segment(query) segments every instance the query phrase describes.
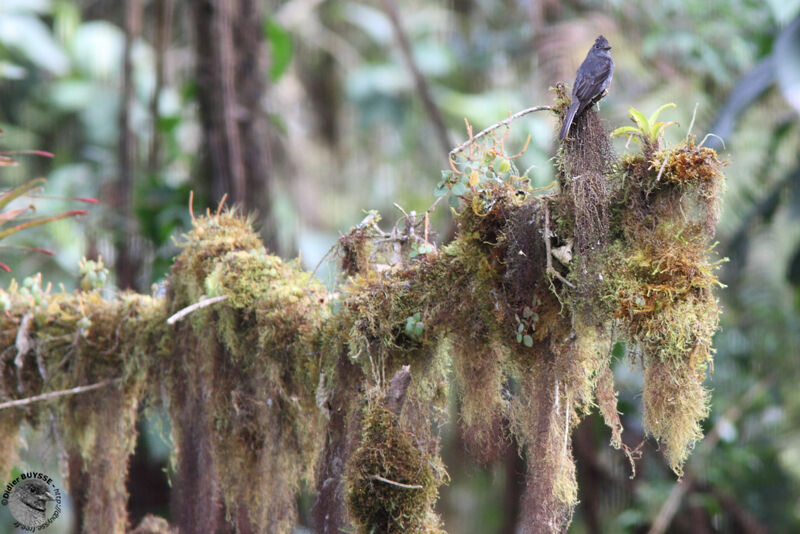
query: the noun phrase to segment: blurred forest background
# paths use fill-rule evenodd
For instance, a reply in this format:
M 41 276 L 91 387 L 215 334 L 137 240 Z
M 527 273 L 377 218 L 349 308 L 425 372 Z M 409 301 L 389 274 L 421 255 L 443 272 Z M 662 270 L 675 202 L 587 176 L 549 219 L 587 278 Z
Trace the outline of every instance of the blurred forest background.
M 680 487 L 651 440 L 646 442 L 633 480 L 625 455 L 608 447 L 609 432 L 598 417 L 588 417 L 574 435 L 581 499 L 570 532 L 733 533 L 800 532 L 800 125 L 800 0 L 758 2 L 743 0 L 633 1 L 433 0 L 0 0 L 0 146 L 2 150 L 37 149 L 53 152 L 54 159 L 15 155 L 20 165 L 1 169 L 4 189 L 40 176 L 47 177 L 46 195 L 98 198 L 87 215 L 36 228 L 5 240 L 1 261 L 12 267 L 2 284 L 42 271 L 44 279 L 71 289 L 77 284 L 79 259 L 103 257 L 118 287 L 146 292 L 167 273 L 177 248 L 172 239 L 190 226 L 189 191 L 195 191 L 194 211 L 216 206 L 224 193 L 254 216 L 270 250 L 313 268 L 336 241 L 370 209 L 378 209 L 389 225 L 403 215 L 393 204 L 421 212 L 429 207 L 449 150 L 466 139 L 465 118 L 478 130 L 528 106 L 552 104 L 551 86 L 560 81 L 572 83 L 576 69 L 599 33 L 608 37 L 617 66 L 610 92 L 599 108 L 609 130 L 628 123 L 630 105 L 648 114 L 664 103 L 678 104 L 661 117 L 681 123 L 667 132 L 668 143 L 692 133 L 721 152 L 728 181 L 718 232 L 719 257 L 727 257 L 719 293 L 724 311 L 712 376 L 713 405 L 704 440 L 694 452 Z M 444 458 L 452 480 L 442 491 L 440 508 L 450 533 L 514 533 L 523 464 L 513 447 L 497 465 L 476 466 L 465 452 L 454 423 L 443 429 Z M 145 513 L 168 513 L 167 450 L 156 417 L 143 424 L 130 482 L 132 522 Z M 517 121 L 506 144 L 512 153 L 532 137 L 519 168 L 533 167 L 534 187 L 550 185 L 554 175 L 550 159 L 557 149 L 555 116 L 537 112 Z M 621 357 L 616 365 L 626 442 L 633 448 L 641 444 L 641 372 Z M 44 440 L 29 436 L 28 466 L 58 472 Z M 29 198 L 40 216 L 76 207 L 67 199 Z M 449 209 L 440 205 L 433 221 L 443 241 L 451 233 Z M 12 244 L 52 249 L 54 257 L 6 247 Z M 301 498 L 301 515 L 309 529 L 312 495 Z M 337 281 L 331 265 L 317 271 L 331 285 Z M 70 532 L 69 517 L 51 526 L 52 532 Z M 11 522 L 0 512 L 0 533 Z

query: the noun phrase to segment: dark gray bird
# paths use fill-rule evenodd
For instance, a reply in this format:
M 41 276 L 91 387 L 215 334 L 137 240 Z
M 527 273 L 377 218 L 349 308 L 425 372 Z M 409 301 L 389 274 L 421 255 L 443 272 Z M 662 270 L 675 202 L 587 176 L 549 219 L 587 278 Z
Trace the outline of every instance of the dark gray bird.
M 605 37 L 601 35 L 596 40 L 583 62 L 578 69 L 572 93 L 572 101 L 564 120 L 559 136 L 559 140 L 563 140 L 567 135 L 573 122 L 585 109 L 604 96 L 611 81 L 614 69 L 614 64 L 610 52 L 611 47 Z
M 36 479 L 28 479 L 19 483 L 12 491 L 8 499 L 8 507 L 12 517 L 22 525 L 28 527 L 38 527 L 46 522 L 46 508 L 47 502 L 56 500 L 50 492 L 48 484 L 42 480 Z

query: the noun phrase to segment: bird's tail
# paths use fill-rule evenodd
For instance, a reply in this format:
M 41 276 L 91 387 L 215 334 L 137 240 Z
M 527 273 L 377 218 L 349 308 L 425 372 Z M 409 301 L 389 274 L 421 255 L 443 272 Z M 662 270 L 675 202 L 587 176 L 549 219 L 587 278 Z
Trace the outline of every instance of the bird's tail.
M 580 106 L 580 103 L 577 98 L 573 98 L 572 102 L 564 119 L 559 135 L 559 141 L 563 141 L 563 140 L 567 135 L 577 112 Z

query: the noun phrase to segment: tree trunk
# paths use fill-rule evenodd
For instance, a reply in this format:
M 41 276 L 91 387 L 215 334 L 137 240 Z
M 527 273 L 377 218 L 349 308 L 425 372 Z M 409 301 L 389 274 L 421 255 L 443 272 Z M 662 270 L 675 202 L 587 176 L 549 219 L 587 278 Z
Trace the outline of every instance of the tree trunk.
M 115 265 L 117 276 L 117 284 L 120 289 L 134 289 L 139 264 L 134 249 L 136 235 L 135 220 L 132 213 L 136 158 L 136 137 L 131 122 L 131 111 L 135 98 L 133 77 L 132 54 L 133 42 L 140 33 L 142 16 L 142 0 L 128 0 L 125 5 L 124 23 L 125 29 L 125 43 L 123 53 L 123 74 L 119 121 L 119 162 L 120 172 L 115 195 L 112 204 L 119 219 L 115 240 L 117 255 Z
M 275 230 L 271 218 L 271 200 L 269 174 L 270 165 L 267 138 L 267 121 L 261 107 L 265 86 L 265 71 L 262 50 L 262 30 L 263 16 L 257 0 L 197 0 L 192 3 L 196 29 L 195 44 L 197 59 L 197 86 L 204 137 L 204 171 L 212 199 L 218 203 L 226 193 L 233 203 L 243 207 L 246 213 L 257 210 L 265 244 L 271 249 L 275 248 Z

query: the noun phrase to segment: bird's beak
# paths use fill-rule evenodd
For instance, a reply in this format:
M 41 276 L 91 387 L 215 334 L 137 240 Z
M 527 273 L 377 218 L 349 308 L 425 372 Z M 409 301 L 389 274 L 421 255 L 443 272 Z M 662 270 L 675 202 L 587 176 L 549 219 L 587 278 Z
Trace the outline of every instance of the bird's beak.
M 43 496 L 49 501 L 55 501 L 55 499 L 53 495 L 48 491 L 45 491 L 44 495 Z

